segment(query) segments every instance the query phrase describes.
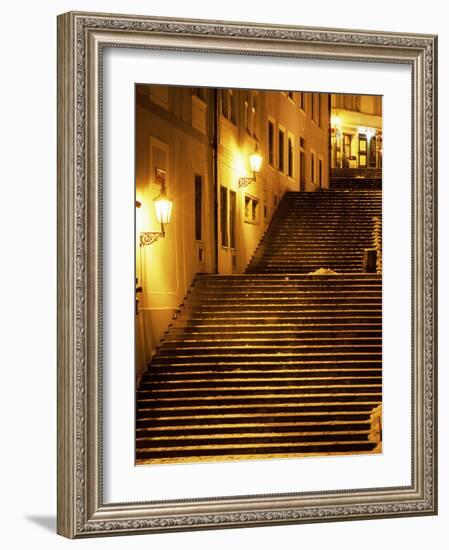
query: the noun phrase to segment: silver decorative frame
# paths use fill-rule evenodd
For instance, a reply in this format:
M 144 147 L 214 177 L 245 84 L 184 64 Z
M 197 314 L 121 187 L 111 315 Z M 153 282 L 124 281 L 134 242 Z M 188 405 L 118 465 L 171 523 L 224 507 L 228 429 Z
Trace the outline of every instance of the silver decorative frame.
M 201 21 L 121 15 L 69 12 L 58 17 L 58 520 L 58 533 L 71 538 L 91 536 L 269 525 L 309 522 L 425 515 L 437 513 L 436 372 L 436 181 L 437 37 L 432 35 L 402 34 L 215 21 Z M 412 70 L 412 131 L 413 187 L 413 316 L 412 453 L 412 482 L 411 486 L 312 493 L 210 498 L 202 500 L 104 504 L 102 495 L 101 280 L 101 125 L 102 47 L 106 46 L 299 57 L 408 64 Z

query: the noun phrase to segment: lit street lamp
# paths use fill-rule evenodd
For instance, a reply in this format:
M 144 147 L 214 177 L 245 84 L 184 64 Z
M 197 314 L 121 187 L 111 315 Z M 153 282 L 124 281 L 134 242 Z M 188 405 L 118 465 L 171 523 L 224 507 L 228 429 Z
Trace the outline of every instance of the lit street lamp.
M 248 185 L 256 181 L 256 174 L 260 172 L 262 161 L 262 157 L 258 151 L 258 145 L 256 145 L 255 151 L 250 155 L 249 160 L 251 168 L 253 175 L 252 177 L 247 177 L 239 178 L 239 187 L 243 187 Z
M 165 237 L 165 228 L 164 226 L 170 222 L 173 203 L 172 199 L 167 196 L 165 185 L 165 172 L 159 169 L 159 175 L 164 174 L 161 183 L 161 192 L 154 200 L 154 207 L 157 221 L 161 226 L 161 231 L 155 232 L 140 232 L 140 245 L 143 246 L 153 244 L 160 237 Z

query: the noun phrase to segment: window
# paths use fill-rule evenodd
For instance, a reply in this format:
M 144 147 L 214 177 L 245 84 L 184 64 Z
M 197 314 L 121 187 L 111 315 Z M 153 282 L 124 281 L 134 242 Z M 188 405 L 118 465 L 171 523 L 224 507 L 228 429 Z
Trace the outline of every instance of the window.
M 310 158 L 311 162 L 310 167 L 310 174 L 311 182 L 314 183 L 315 183 L 315 153 L 313 152 L 311 152 L 311 156 Z
M 377 115 L 382 116 L 382 96 L 375 96 L 374 99 L 374 112 L 373 114 Z
M 195 239 L 200 241 L 202 238 L 202 176 L 198 175 L 195 175 Z
M 340 109 L 344 109 L 361 112 L 361 96 L 356 95 L 344 94 L 335 94 L 332 98 L 333 107 Z
M 204 88 L 199 87 L 195 87 L 193 88 L 192 89 L 192 94 L 197 97 L 204 101 L 206 101 L 206 89 Z
M 232 253 L 231 257 L 231 261 L 232 267 L 233 272 L 236 272 L 237 268 L 237 257 L 235 253 Z
M 313 106 L 313 93 L 308 92 L 307 95 L 307 99 L 306 103 L 307 109 L 307 114 L 313 118 L 312 114 Z
M 247 195 L 245 195 L 245 221 L 249 221 L 250 219 L 251 198 Z
M 253 92 L 252 97 L 252 119 L 253 125 L 252 130 L 252 134 L 257 140 L 258 132 L 258 94 L 255 92 Z
M 230 89 L 222 89 L 222 93 L 221 110 L 223 116 L 229 120 L 236 124 L 237 119 L 236 117 L 237 113 L 236 102 L 236 97 L 234 93 L 234 90 Z
M 150 100 L 155 103 L 167 110 L 169 109 L 169 87 L 160 85 L 152 85 L 150 88 Z
M 220 216 L 221 238 L 221 244 L 224 248 L 228 246 L 228 201 L 227 188 L 221 185 L 220 190 Z
M 259 199 L 256 198 L 249 195 L 245 195 L 245 222 L 253 223 L 255 224 L 259 223 Z
M 236 97 L 234 91 L 235 90 L 229 89 L 229 93 L 230 101 L 229 100 L 230 106 L 230 115 L 229 117 L 231 121 L 235 124 L 236 124 L 237 120 L 237 116 Z
M 312 96 L 312 118 L 319 126 L 320 122 L 320 94 L 318 93 L 313 93 Z
M 225 118 L 229 118 L 229 97 L 228 91 L 227 89 L 223 89 L 221 93 L 221 113 Z
M 376 157 L 377 145 L 377 141 L 375 136 L 372 136 L 369 145 L 369 163 L 370 167 L 376 167 Z
M 366 134 L 359 134 L 359 166 L 362 167 L 366 167 L 367 165 L 367 138 Z
M 229 214 L 230 236 L 230 247 L 234 249 L 236 248 L 236 192 L 230 190 L 230 207 Z
M 353 111 L 360 111 L 361 102 L 360 100 L 360 96 L 355 95 L 351 95 L 347 94 L 349 95 L 345 95 L 339 96 L 343 99 L 341 101 L 342 105 L 341 108 L 342 108 Z
M 258 213 L 259 201 L 255 199 L 253 199 L 252 203 L 251 218 L 253 222 L 257 222 L 258 220 Z
M 293 102 L 294 100 L 294 92 L 290 91 L 288 92 L 288 96 Z
M 349 134 L 343 134 L 343 167 L 349 167 L 349 163 L 351 159 L 352 141 L 352 136 Z
M 306 110 L 306 95 L 304 92 L 300 92 L 299 95 L 299 105 L 301 110 L 305 112 Z
M 250 131 L 250 103 L 251 105 L 250 96 L 251 92 L 247 89 L 245 92 L 245 127 L 248 133 L 252 133 Z
M 266 201 L 264 200 L 263 210 L 264 216 L 264 222 L 268 222 L 268 205 Z
M 269 164 L 274 167 L 274 124 L 271 120 L 268 123 L 268 144 Z
M 319 159 L 318 164 L 318 183 L 320 187 L 322 187 L 323 179 L 323 163 L 322 159 Z
M 245 127 L 248 134 L 254 137 L 257 137 L 257 91 L 247 90 L 245 92 Z
M 283 130 L 279 129 L 278 140 L 278 167 L 279 171 L 284 172 L 285 167 L 284 164 L 284 144 L 285 134 Z
M 288 172 L 288 176 L 292 178 L 293 178 L 293 139 L 290 135 L 288 138 L 288 167 L 287 165 Z

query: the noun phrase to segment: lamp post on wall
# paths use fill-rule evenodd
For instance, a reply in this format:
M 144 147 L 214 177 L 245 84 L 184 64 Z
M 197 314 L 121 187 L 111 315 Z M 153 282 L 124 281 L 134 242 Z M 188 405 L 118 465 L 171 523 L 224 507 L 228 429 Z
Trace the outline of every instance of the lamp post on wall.
M 258 147 L 257 143 L 254 152 L 250 155 L 249 160 L 251 168 L 253 175 L 252 177 L 245 177 L 239 178 L 239 188 L 244 187 L 256 181 L 256 175 L 260 172 L 262 161 L 262 157 L 258 151 Z
M 165 184 L 165 171 L 156 167 L 156 181 L 161 184 L 161 192 L 154 200 L 154 207 L 157 221 L 161 226 L 161 231 L 141 232 L 139 237 L 140 239 L 140 246 L 150 245 L 157 241 L 160 237 L 165 238 L 165 225 L 170 222 L 173 203 L 172 199 L 167 196 Z

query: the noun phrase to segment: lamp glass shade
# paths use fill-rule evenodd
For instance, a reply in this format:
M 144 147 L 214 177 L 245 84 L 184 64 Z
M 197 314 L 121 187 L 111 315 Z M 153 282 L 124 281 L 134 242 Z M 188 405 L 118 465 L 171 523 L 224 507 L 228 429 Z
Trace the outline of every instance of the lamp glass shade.
M 251 168 L 254 173 L 258 173 L 260 170 L 262 162 L 262 156 L 256 151 L 250 155 L 249 159 Z
M 154 201 L 154 205 L 157 221 L 162 224 L 168 224 L 170 221 L 173 202 L 170 198 L 165 195 L 159 195 Z

